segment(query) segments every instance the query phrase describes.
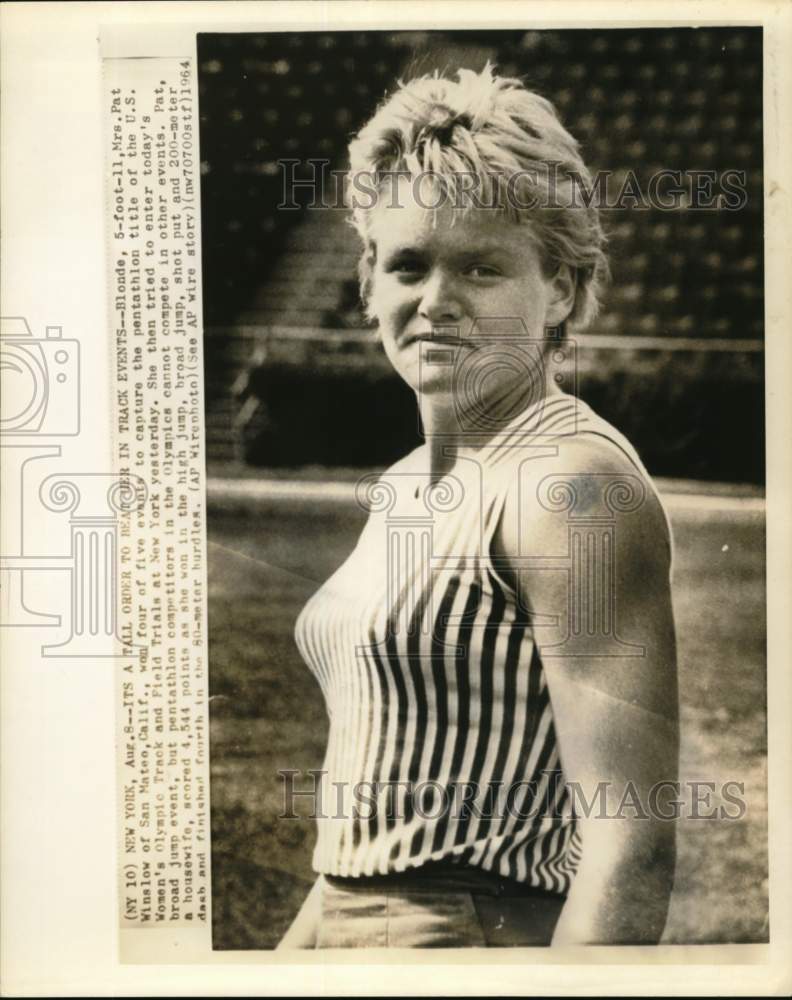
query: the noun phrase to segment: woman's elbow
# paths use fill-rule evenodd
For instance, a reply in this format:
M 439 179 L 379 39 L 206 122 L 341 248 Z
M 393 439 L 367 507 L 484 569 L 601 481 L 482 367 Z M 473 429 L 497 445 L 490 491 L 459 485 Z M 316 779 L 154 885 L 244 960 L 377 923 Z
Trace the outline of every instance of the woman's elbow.
M 647 819 L 590 818 L 581 824 L 584 866 L 603 872 L 609 870 L 611 878 L 623 888 L 629 887 L 660 896 L 671 894 L 676 866 L 676 826 L 674 821 L 651 817 Z
M 640 829 L 634 829 L 627 841 L 616 881 L 621 884 L 623 891 L 640 899 L 646 908 L 647 920 L 652 912 L 655 918 L 649 922 L 658 923 L 658 934 L 662 932 L 674 884 L 676 868 L 676 827 L 674 821 L 650 820 Z

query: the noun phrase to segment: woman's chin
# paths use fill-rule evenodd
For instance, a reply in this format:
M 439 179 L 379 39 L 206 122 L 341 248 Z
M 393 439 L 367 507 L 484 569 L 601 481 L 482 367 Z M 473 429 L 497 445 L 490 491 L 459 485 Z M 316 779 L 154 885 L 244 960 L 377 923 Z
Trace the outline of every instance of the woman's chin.
M 424 396 L 430 397 L 441 396 L 451 397 L 454 391 L 454 385 L 453 372 L 439 367 L 420 366 L 416 365 L 393 365 L 395 371 L 399 376 L 416 394 L 420 398 Z

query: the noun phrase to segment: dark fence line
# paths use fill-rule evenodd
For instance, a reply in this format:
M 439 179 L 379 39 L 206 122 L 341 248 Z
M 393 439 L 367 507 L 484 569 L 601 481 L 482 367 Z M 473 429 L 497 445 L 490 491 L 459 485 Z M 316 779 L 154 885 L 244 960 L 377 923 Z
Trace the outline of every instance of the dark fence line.
M 244 326 L 209 328 L 206 335 L 207 451 L 210 463 L 232 460 L 257 468 L 281 469 L 311 465 L 334 467 L 375 467 L 388 465 L 421 442 L 421 429 L 414 394 L 393 371 L 372 330 L 337 332 L 310 328 Z M 582 336 L 572 338 L 575 350 L 567 353 L 575 373 L 568 386 L 631 439 L 653 474 L 675 478 L 760 484 L 764 483 L 764 347 L 760 340 L 708 340 L 703 338 Z
M 647 336 L 576 334 L 568 339 L 583 349 L 624 351 L 637 350 L 662 351 L 698 351 L 718 353 L 759 353 L 764 351 L 764 343 L 761 339 L 697 338 L 666 336 Z M 281 341 L 314 342 L 329 346 L 341 346 L 346 343 L 357 344 L 376 343 L 375 331 L 368 329 L 354 329 L 336 330 L 312 327 L 290 327 L 279 325 L 261 325 L 244 324 L 235 326 L 210 326 L 205 331 L 206 337 L 213 341 L 229 337 L 266 343 Z

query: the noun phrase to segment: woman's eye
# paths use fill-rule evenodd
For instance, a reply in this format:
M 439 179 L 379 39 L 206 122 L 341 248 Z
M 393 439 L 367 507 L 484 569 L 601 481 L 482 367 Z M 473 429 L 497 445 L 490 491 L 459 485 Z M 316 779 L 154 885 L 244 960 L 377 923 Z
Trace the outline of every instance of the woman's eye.
M 421 261 L 409 258 L 403 258 L 392 262 L 386 269 L 390 273 L 398 275 L 407 275 L 412 276 L 420 273 L 422 269 Z
M 500 275 L 500 271 L 496 268 L 494 266 L 482 264 L 475 264 L 468 268 L 467 273 L 471 276 L 477 278 L 483 278 L 496 277 Z

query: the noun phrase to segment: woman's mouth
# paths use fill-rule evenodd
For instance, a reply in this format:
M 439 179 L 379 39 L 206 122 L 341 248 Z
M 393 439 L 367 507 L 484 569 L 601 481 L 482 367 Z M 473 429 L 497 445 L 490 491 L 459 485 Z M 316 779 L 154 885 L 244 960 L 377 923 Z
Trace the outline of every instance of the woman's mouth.
M 433 331 L 410 335 L 404 343 L 408 346 L 416 342 L 425 343 L 436 346 L 461 346 L 463 342 L 463 338 L 447 329 L 440 331 Z

